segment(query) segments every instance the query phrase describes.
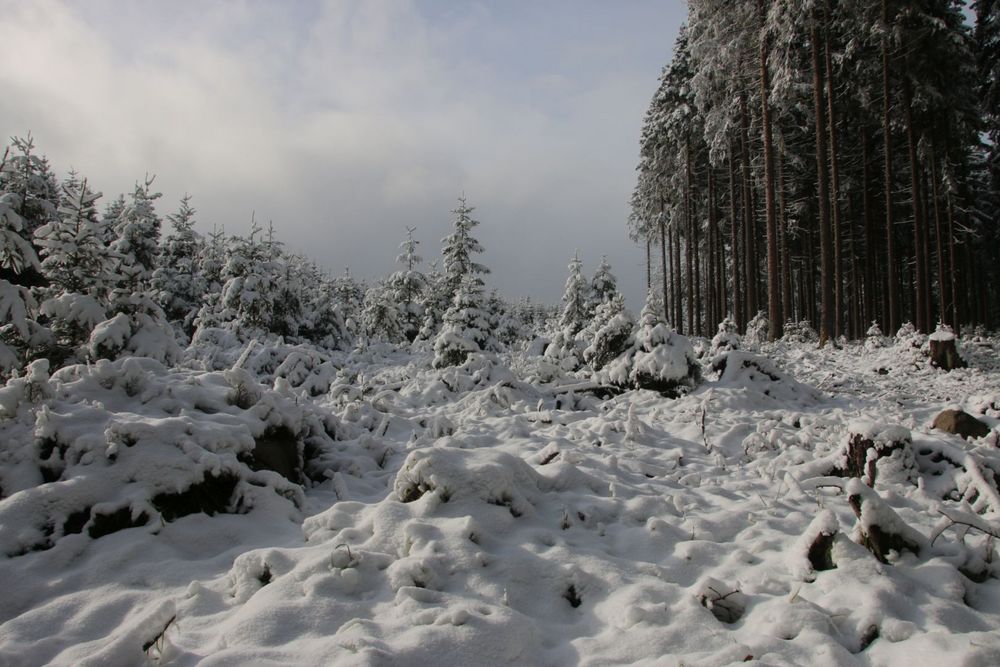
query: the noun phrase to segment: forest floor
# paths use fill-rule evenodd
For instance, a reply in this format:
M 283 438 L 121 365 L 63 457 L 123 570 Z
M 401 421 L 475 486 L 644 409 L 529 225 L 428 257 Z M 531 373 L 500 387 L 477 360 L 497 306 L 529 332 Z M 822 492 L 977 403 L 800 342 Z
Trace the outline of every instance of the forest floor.
M 691 665 L 1000 665 L 1000 568 L 991 532 L 1000 527 L 998 421 L 1000 414 L 1000 339 L 982 338 L 960 346 L 970 368 L 939 372 L 907 341 L 876 347 L 779 343 L 750 353 L 731 353 L 722 377 L 705 362 L 703 383 L 678 400 L 639 390 L 602 399 L 581 376 L 531 383 L 531 358 L 475 358 L 460 369 L 431 370 L 427 354 L 379 350 L 330 355 L 287 348 L 214 356 L 213 367 L 234 370 L 170 369 L 132 359 L 66 370 L 0 390 L 0 550 L 0 665 L 535 665 L 606 664 Z M 910 436 L 911 444 L 879 468 L 872 493 L 839 476 L 850 434 Z M 305 440 L 306 471 L 314 481 L 299 487 L 272 471 L 248 467 L 246 452 L 264 437 L 280 440 L 283 432 Z M 969 442 L 930 427 L 944 408 L 963 408 L 990 426 L 989 436 Z M 859 543 L 874 525 L 904 539 L 881 559 Z M 823 532 L 831 534 L 823 570 L 810 546 Z M 231 494 L 218 502 L 212 483 Z

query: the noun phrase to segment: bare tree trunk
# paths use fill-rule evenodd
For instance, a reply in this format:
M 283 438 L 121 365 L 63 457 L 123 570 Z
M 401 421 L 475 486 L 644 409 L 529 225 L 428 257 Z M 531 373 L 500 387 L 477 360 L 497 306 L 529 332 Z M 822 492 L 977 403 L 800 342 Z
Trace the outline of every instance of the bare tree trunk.
M 741 94 L 740 99 L 741 123 L 741 146 L 742 180 L 744 249 L 746 319 L 748 321 L 756 315 L 758 307 L 755 269 L 754 264 L 754 222 L 755 214 L 752 203 L 749 151 L 749 115 L 745 93 Z
M 646 288 L 647 292 L 650 290 L 652 285 L 651 280 L 651 240 L 647 234 L 646 241 Z
M 709 297 L 708 321 L 705 326 L 711 331 L 717 323 L 719 310 L 719 301 L 721 294 L 718 288 L 717 222 L 716 218 L 714 172 L 710 163 L 707 167 L 708 225 L 708 275 Z
M 673 272 L 674 302 L 674 324 L 678 332 L 683 333 L 683 315 L 682 302 L 680 238 L 679 223 L 672 226 L 673 248 L 674 255 L 672 264 Z
M 770 40 L 766 24 L 767 10 L 770 0 L 758 0 L 758 9 L 760 21 L 760 86 L 764 164 L 767 253 L 767 288 L 768 300 L 769 340 L 773 341 L 782 335 L 783 319 L 782 315 L 778 253 L 777 217 L 775 203 L 775 185 L 773 143 L 769 97 L 770 89 L 768 63 Z
M 828 31 L 824 33 L 825 68 L 827 93 L 830 162 L 833 259 L 834 307 L 833 336 L 838 339 L 842 332 L 843 305 L 842 244 L 840 236 L 842 223 L 840 214 L 839 197 L 840 193 L 838 159 L 839 153 L 838 149 L 832 64 Z
M 872 219 L 871 186 L 871 168 L 869 149 L 869 137 L 867 127 L 863 126 L 861 134 L 862 156 L 862 201 L 865 236 L 865 264 L 863 326 L 867 327 L 873 320 L 879 319 L 883 324 L 887 323 L 884 316 L 876 317 L 878 306 L 876 295 L 880 292 L 878 279 L 879 273 L 877 259 L 880 255 L 876 251 L 875 242 L 876 236 Z
M 791 277 L 789 245 L 788 241 L 787 192 L 784 167 L 785 163 L 783 153 L 778 151 L 779 222 L 778 228 L 779 234 L 781 287 L 782 317 L 787 321 L 791 318 L 792 309 L 791 302 Z
M 665 318 L 669 318 L 669 295 L 667 273 L 667 228 L 664 213 L 664 207 L 661 201 L 660 227 L 661 281 L 663 300 L 663 312 Z
M 921 236 L 923 225 L 920 186 L 920 170 L 917 155 L 916 137 L 913 118 L 912 105 L 912 92 L 908 79 L 904 79 L 903 85 L 904 105 L 904 111 L 910 168 L 911 181 L 910 185 L 913 217 L 914 221 L 914 293 L 915 297 L 914 304 L 917 331 L 927 331 L 928 325 L 924 308 L 926 283 L 923 263 L 922 240 Z
M 887 35 L 889 28 L 887 0 L 881 0 L 883 30 L 881 40 L 882 64 L 883 98 L 884 184 L 887 251 L 887 262 L 886 266 L 888 289 L 888 326 L 890 335 L 896 331 L 900 325 L 898 280 L 895 275 L 897 260 L 895 253 L 893 207 L 892 199 L 893 177 L 890 105 L 890 73 L 889 69 L 890 59 Z
M 930 150 L 931 170 L 932 196 L 934 215 L 936 255 L 938 282 L 938 304 L 941 321 L 955 327 L 947 308 L 947 295 L 948 291 L 946 273 L 940 204 L 939 181 L 939 173 L 934 142 L 932 142 Z
M 692 335 L 696 333 L 694 317 L 694 274 L 693 257 L 694 220 L 692 188 L 692 167 L 689 140 L 685 148 L 685 205 L 687 221 L 687 236 L 685 246 L 687 293 L 687 330 Z
M 735 146 L 730 140 L 730 149 L 728 162 L 729 170 L 730 223 L 731 229 L 731 255 L 732 263 L 734 315 L 738 328 L 742 329 L 744 324 L 741 277 L 742 273 L 742 265 L 739 242 L 740 234 L 737 216 L 737 201 L 735 183 L 735 163 L 734 158 Z
M 821 266 L 821 311 L 819 327 L 819 346 L 824 346 L 834 332 L 833 266 L 833 258 L 829 211 L 829 196 L 827 178 L 827 170 L 828 160 L 825 129 L 826 125 L 823 100 L 823 77 L 821 68 L 819 31 L 814 20 L 810 33 L 812 52 L 816 150 Z
M 949 253 L 949 262 L 951 305 L 951 318 L 956 336 L 960 334 L 959 300 L 958 279 L 956 263 L 955 233 L 954 222 L 954 212 L 950 190 L 949 188 L 946 192 L 947 213 L 948 219 Z

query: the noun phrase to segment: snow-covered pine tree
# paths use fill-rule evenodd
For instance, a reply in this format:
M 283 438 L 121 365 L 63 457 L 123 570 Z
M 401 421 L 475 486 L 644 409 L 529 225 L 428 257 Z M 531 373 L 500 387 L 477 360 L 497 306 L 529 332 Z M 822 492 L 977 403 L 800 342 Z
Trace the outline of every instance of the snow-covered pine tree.
M 456 292 L 451 306 L 445 314 L 443 324 L 434 342 L 435 354 L 433 364 L 436 368 L 459 365 L 465 362 L 470 354 L 489 349 L 495 345 L 490 330 L 490 324 L 483 306 L 483 293 L 481 285 L 474 274 L 469 273 L 464 276 Z
M 569 274 L 565 286 L 564 294 L 562 298 L 564 305 L 559 322 L 559 328 L 567 340 L 574 338 L 586 325 L 588 320 L 587 305 L 587 298 L 588 286 L 582 272 L 582 263 L 577 253 L 575 254 L 569 265 Z
M 271 261 L 275 267 L 276 290 L 269 332 L 285 338 L 297 338 L 300 334 L 305 319 L 304 300 L 307 273 L 304 269 L 307 265 L 307 261 L 303 256 L 287 256 L 277 248 L 272 248 L 273 257 Z
M 592 314 L 600 304 L 608 302 L 618 294 L 617 279 L 611 271 L 611 267 L 605 255 L 602 255 L 601 261 L 590 282 L 589 301 L 589 310 Z
M 501 352 L 505 349 L 511 349 L 520 341 L 526 338 L 526 326 L 520 317 L 517 309 L 506 302 L 500 295 L 498 291 L 494 289 L 490 293 L 485 307 L 492 334 L 491 340 L 494 344 L 493 348 L 485 351 Z
M 470 216 L 475 207 L 469 207 L 463 194 L 458 200 L 459 206 L 451 212 L 455 215 L 452 225 L 453 232 L 442 240 L 442 252 L 445 281 L 451 294 L 455 293 L 465 276 L 472 276 L 474 281 L 482 288 L 484 282 L 479 276 L 489 273 L 489 269 L 483 265 L 474 261 L 474 256 L 483 253 L 484 249 L 478 240 L 473 237 L 471 231 L 481 223 Z
M 431 262 L 429 273 L 425 276 L 426 282 L 420 305 L 423 312 L 423 321 L 417 339 L 425 341 L 432 341 L 440 330 L 445 313 L 451 305 L 454 293 L 448 291 L 445 275 L 438 270 L 436 262 Z
M 551 342 L 544 352 L 545 356 L 558 360 L 560 366 L 565 370 L 576 370 L 581 365 L 582 351 L 586 344 L 577 338 L 589 321 L 587 310 L 587 295 L 589 286 L 582 272 L 582 263 L 576 253 L 569 265 L 569 275 L 566 282 L 563 298 L 564 305 L 552 335 Z
M 596 307 L 594 319 L 589 327 L 594 331 L 590 344 L 583 352 L 584 360 L 595 370 L 599 370 L 628 350 L 633 343 L 633 333 L 636 325 L 633 316 L 626 310 L 623 296 L 616 291 L 607 301 L 603 301 Z
M 226 279 L 220 298 L 220 326 L 233 331 L 243 339 L 262 337 L 270 332 L 278 288 L 278 275 L 279 267 L 273 255 L 273 245 L 262 238 L 262 230 L 253 219 L 248 238 L 233 237 L 231 247 L 223 274 Z
M 7 202 L 15 205 L 15 211 L 21 219 L 21 235 L 31 243 L 36 229 L 55 217 L 59 198 L 59 191 L 56 180 L 45 157 L 35 153 L 34 141 L 29 132 L 26 138 L 11 137 L 11 145 L 0 159 L 0 193 L 8 193 L 15 197 Z M 36 286 L 42 283 L 37 269 L 29 264 L 14 274 L 0 268 L 0 277 L 24 286 Z
M 102 222 L 97 215 L 94 203 L 102 194 L 90 192 L 86 181 L 72 177 L 63 184 L 63 191 L 56 217 L 35 231 L 35 241 L 43 257 L 41 265 L 42 273 L 49 283 L 40 311 L 47 325 L 52 329 L 58 349 L 49 351 L 50 360 L 57 357 L 68 358 L 87 341 L 95 326 L 106 318 L 105 301 L 107 291 L 113 284 L 115 263 L 104 241 L 105 234 Z
M 711 354 L 716 355 L 728 351 L 740 349 L 741 341 L 738 331 L 738 326 L 735 321 L 731 316 L 727 316 L 720 323 L 716 334 L 711 341 Z
M 44 336 L 31 314 L 36 305 L 30 291 L 19 284 L 18 277 L 29 267 L 37 273 L 40 269 L 40 264 L 31 243 L 24 237 L 24 222 L 18 212 L 21 196 L 17 193 L 0 189 L 0 268 L 4 275 L 0 279 L 0 377 L 6 377 L 9 372 L 20 367 L 27 359 L 29 350 L 44 342 Z M 6 165 L 0 165 L 1 174 Z
M 154 179 L 148 176 L 142 184 L 137 183 L 131 196 L 131 201 L 125 205 L 113 223 L 114 240 L 112 244 L 112 250 L 117 259 L 115 294 L 112 300 L 116 302 L 130 299 L 131 295 L 146 291 L 150 287 L 153 273 L 156 267 L 161 221 L 154 208 L 155 201 L 161 194 L 150 190 Z
M 413 236 L 415 228 L 407 227 L 407 238 L 400 245 L 401 252 L 395 260 L 405 268 L 392 274 L 389 281 L 391 299 L 399 311 L 399 318 L 405 338 L 412 343 L 419 333 L 424 320 L 424 310 L 421 304 L 427 284 L 425 276 L 416 268 L 423 259 L 417 254 L 417 246 L 419 242 Z
M 334 280 L 334 289 L 346 327 L 352 337 L 356 337 L 362 333 L 362 328 L 360 317 L 366 291 L 365 286 L 351 275 L 349 267 L 345 267 L 344 272 Z
M 384 281 L 379 281 L 367 290 L 364 300 L 361 315 L 361 322 L 364 334 L 370 340 L 378 340 L 391 343 L 399 343 L 405 339 L 404 324 L 401 320 L 401 313 L 393 299 L 395 290 L 392 284 Z
M 620 385 L 657 391 L 669 397 L 675 397 L 684 391 L 695 386 L 700 379 L 700 367 L 689 339 L 672 330 L 663 317 L 663 310 L 654 291 L 650 289 L 635 334 L 633 350 L 621 356 L 608 366 L 608 373 L 612 382 Z
M 302 309 L 303 319 L 299 331 L 299 335 L 315 344 L 332 349 L 343 349 L 352 342 L 352 338 L 346 326 L 336 292 L 335 283 L 312 262 L 303 280 L 304 288 L 302 299 Z
M 193 229 L 195 209 L 191 207 L 190 196 L 186 195 L 182 198 L 178 212 L 169 216 L 167 220 L 171 225 L 171 231 L 165 238 L 160 248 L 158 267 L 153 273 L 152 284 L 155 295 L 170 320 L 180 322 L 188 333 L 193 329 L 193 321 L 208 290 L 207 280 L 208 276 L 201 268 L 199 259 L 202 254 L 203 238 Z

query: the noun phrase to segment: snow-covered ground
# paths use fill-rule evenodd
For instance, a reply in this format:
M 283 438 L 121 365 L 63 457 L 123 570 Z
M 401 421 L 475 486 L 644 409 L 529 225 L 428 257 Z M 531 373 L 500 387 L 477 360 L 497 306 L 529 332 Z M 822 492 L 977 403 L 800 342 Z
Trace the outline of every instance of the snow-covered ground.
M 757 353 L 731 352 L 720 375 L 705 358 L 702 384 L 678 400 L 639 390 L 606 398 L 581 376 L 532 385 L 533 359 L 474 357 L 461 368 L 431 369 L 431 355 L 372 349 L 345 355 L 289 346 L 220 353 L 205 364 L 170 370 L 150 360 L 128 359 L 60 370 L 50 378 L 42 365 L 0 391 L 0 665 L 541 665 L 602 664 L 695 665 L 1000 665 L 1000 582 L 993 537 L 1000 519 L 997 431 L 972 443 L 930 428 L 933 418 L 944 408 L 964 408 L 995 428 L 1000 416 L 1000 341 L 987 338 L 960 347 L 971 367 L 944 374 L 906 343 L 817 350 L 814 344 L 778 344 Z M 853 432 L 877 442 L 912 438 L 911 447 L 877 463 L 873 489 L 836 475 Z M 268 440 L 298 445 L 304 485 L 295 484 L 251 459 L 254 447 Z M 880 559 L 859 543 L 875 527 L 893 531 L 909 546 Z M 809 548 L 822 533 L 830 536 L 830 569 L 817 570 Z

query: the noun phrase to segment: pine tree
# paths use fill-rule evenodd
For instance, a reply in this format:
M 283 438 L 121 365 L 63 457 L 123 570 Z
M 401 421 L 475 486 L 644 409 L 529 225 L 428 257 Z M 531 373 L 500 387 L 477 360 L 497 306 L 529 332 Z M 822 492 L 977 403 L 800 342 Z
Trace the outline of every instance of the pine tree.
M 700 379 L 700 369 L 690 340 L 670 329 L 663 316 L 655 294 L 650 291 L 643 309 L 635 335 L 635 344 L 628 377 L 631 386 L 657 391 L 669 396 L 674 396 L 695 386 Z
M 566 282 L 564 294 L 562 300 L 564 305 L 559 322 L 559 328 L 567 339 L 573 339 L 586 325 L 588 321 L 587 302 L 588 285 L 582 274 L 582 263 L 577 254 L 569 264 L 569 275 Z
M 143 292 L 150 287 L 153 273 L 156 267 L 161 222 L 154 208 L 154 201 L 162 195 L 151 190 L 153 179 L 148 177 L 143 184 L 136 184 L 129 203 L 123 208 L 114 223 L 114 240 L 111 247 L 117 259 L 116 301 L 128 300 L 129 295 Z
M 262 230 L 253 220 L 248 238 L 234 238 L 223 274 L 226 279 L 220 298 L 221 311 L 220 316 L 221 326 L 232 330 L 245 339 L 265 336 L 270 333 L 278 289 L 278 273 L 280 268 L 273 254 L 273 245 L 262 239 Z
M 45 157 L 35 153 L 34 141 L 29 132 L 26 138 L 13 137 L 0 162 L 0 194 L 6 193 L 13 196 L 8 202 L 21 219 L 21 235 L 31 243 L 35 230 L 56 216 L 59 199 L 59 191 L 56 180 Z M 28 286 L 39 286 L 42 282 L 36 267 L 28 265 L 13 274 L 0 268 L 0 277 Z
M 600 370 L 610 362 L 622 354 L 633 344 L 634 318 L 625 308 L 624 297 L 616 292 L 607 301 L 603 301 L 597 306 L 592 326 L 594 332 L 589 345 L 583 352 L 584 359 L 595 370 Z
M 25 224 L 19 212 L 21 197 L 18 193 L 0 189 L 0 269 L 4 272 L 0 280 L 0 370 L 5 374 L 26 362 L 30 349 L 43 343 L 40 328 L 30 315 L 37 305 L 29 290 L 21 285 L 18 277 L 27 269 L 39 272 L 40 265 L 34 249 L 24 234 Z M 5 162 L 0 164 L 0 174 L 7 167 Z
M 482 288 L 474 274 L 469 273 L 464 276 L 455 295 L 451 306 L 444 315 L 443 325 L 434 342 L 435 356 L 433 362 L 434 367 L 439 368 L 464 364 L 470 354 L 492 347 L 492 337 L 489 320 L 483 306 Z
M 468 206 L 464 195 L 458 199 L 460 205 L 451 212 L 455 215 L 452 225 L 453 232 L 442 240 L 443 269 L 445 282 L 449 294 L 455 294 L 460 284 L 466 276 L 470 276 L 482 288 L 483 282 L 480 276 L 490 272 L 485 266 L 474 261 L 474 256 L 484 252 L 482 245 L 471 234 L 472 230 L 481 223 L 471 217 L 474 208 Z
M 171 225 L 171 231 L 164 240 L 160 249 L 157 268 L 152 275 L 152 286 L 157 299 L 170 320 L 179 321 L 190 330 L 195 316 L 208 289 L 208 275 L 202 270 L 199 259 L 202 255 L 203 240 L 193 227 L 195 210 L 190 206 L 190 195 L 182 198 L 178 212 L 166 218 Z
M 407 239 L 400 244 L 401 252 L 395 260 L 406 268 L 393 273 L 389 280 L 391 291 L 390 298 L 399 310 L 399 316 L 404 335 L 411 343 L 419 334 L 424 318 L 424 310 L 421 304 L 427 284 L 425 276 L 416 269 L 423 259 L 416 253 L 417 240 L 412 237 L 415 228 L 407 227 Z
M 393 289 L 392 285 L 383 281 L 379 281 L 367 290 L 361 314 L 361 322 L 365 335 L 371 340 L 379 340 L 391 343 L 399 343 L 405 338 L 404 325 L 400 317 L 400 312 L 393 298 Z
M 362 330 L 360 316 L 363 305 L 366 290 L 363 284 L 358 282 L 351 274 L 348 266 L 342 274 L 334 280 L 334 292 L 346 327 L 351 337 L 358 336 Z
M 611 267 L 607 260 L 606 256 L 602 256 L 601 262 L 598 267 L 590 283 L 589 300 L 589 311 L 592 313 L 600 304 L 608 302 L 618 294 L 617 279 L 611 272 Z
M 106 316 L 104 300 L 114 278 L 114 261 L 103 240 L 104 231 L 93 204 L 102 194 L 89 191 L 86 180 L 71 178 L 63 185 L 63 196 L 55 218 L 35 231 L 35 238 L 43 256 L 41 265 L 42 273 L 49 283 L 46 293 L 48 298 L 41 304 L 40 313 L 55 335 L 55 342 L 62 350 L 49 350 L 50 359 L 74 356 L 80 346 L 87 341 L 93 330 Z

